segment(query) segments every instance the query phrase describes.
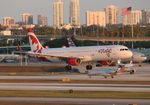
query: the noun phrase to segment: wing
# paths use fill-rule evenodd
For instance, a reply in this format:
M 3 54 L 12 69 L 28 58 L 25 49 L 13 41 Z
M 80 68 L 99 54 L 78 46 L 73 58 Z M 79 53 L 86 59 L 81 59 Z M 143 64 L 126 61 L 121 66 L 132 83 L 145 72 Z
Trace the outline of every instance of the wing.
M 57 54 L 48 54 L 40 53 L 28 52 L 27 54 L 31 56 L 43 57 L 48 58 L 54 58 L 52 57 L 57 58 L 61 60 L 65 60 L 70 58 L 79 59 L 83 62 L 88 62 L 92 60 L 90 56 L 78 55 L 70 55 L 72 56 L 68 55 L 65 55 L 61 54 L 63 55 Z

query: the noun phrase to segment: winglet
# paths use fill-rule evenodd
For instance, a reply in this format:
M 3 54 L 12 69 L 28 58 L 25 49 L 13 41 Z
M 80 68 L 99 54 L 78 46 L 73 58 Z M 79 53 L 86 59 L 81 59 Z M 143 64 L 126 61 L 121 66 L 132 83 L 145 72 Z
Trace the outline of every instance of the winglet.
M 33 29 L 32 28 L 28 28 L 28 32 L 33 32 Z

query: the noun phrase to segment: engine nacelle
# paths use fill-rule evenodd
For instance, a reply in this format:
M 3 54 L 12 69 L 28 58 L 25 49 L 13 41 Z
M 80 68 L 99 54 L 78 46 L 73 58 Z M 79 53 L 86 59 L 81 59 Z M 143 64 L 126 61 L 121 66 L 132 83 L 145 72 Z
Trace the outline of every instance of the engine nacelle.
M 105 65 L 109 65 L 110 63 L 110 61 L 99 61 L 100 64 Z
M 68 64 L 74 66 L 76 66 L 80 64 L 81 62 L 81 60 L 76 58 L 69 58 L 67 61 Z

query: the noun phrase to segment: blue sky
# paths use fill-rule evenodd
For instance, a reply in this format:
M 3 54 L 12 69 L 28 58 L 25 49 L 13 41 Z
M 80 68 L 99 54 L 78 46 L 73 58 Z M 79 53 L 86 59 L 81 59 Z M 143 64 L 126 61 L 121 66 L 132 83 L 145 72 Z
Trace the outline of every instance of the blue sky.
M 2 17 L 10 16 L 15 18 L 17 22 L 18 21 L 22 19 L 21 18 L 20 14 L 25 12 L 29 12 L 33 14 L 35 16 L 35 20 L 34 23 L 36 23 L 36 15 L 40 14 L 44 15 L 48 17 L 49 24 L 52 24 L 52 6 L 53 0 L 0 0 L 0 19 L 4 18 Z M 111 4 L 116 5 L 120 10 L 120 14 L 121 12 L 121 8 L 125 7 L 129 7 L 129 6 L 134 7 L 132 8 L 136 10 L 136 9 L 140 10 L 143 9 L 150 10 L 150 0 L 80 0 L 81 16 L 81 23 L 84 24 L 85 24 L 85 12 L 88 10 L 103 10 L 107 5 Z M 65 17 L 65 23 L 68 23 L 69 21 L 69 4 L 70 0 L 62 0 L 64 1 L 65 9 L 64 7 Z

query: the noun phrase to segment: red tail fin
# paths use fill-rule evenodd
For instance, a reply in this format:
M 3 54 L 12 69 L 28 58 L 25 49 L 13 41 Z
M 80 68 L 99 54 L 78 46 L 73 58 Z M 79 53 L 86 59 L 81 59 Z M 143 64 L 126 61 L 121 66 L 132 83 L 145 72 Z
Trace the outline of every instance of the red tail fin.
M 31 49 L 32 52 L 37 53 L 41 53 L 44 48 L 43 47 L 36 36 L 33 32 L 32 28 L 29 28 L 28 31 L 29 41 Z

